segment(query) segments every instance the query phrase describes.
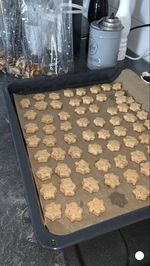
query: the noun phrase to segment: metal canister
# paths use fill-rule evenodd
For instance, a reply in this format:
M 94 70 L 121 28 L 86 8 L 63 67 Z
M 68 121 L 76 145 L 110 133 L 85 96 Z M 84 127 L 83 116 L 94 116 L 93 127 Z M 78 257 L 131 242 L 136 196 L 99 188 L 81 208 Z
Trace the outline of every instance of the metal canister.
M 113 15 L 105 17 L 100 20 L 92 22 L 90 26 L 89 42 L 88 57 L 87 64 L 88 68 L 92 70 L 94 69 L 98 69 L 115 66 L 117 62 L 117 58 L 119 50 L 120 43 L 121 37 L 121 32 L 123 28 L 123 27 L 119 19 L 112 14 Z

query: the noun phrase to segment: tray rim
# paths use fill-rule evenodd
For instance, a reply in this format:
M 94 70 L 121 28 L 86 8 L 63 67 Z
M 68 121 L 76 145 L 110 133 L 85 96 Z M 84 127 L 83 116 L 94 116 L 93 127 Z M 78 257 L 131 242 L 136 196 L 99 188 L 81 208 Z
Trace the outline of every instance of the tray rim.
M 35 184 L 33 181 L 33 177 L 31 172 L 28 158 L 23 139 L 21 130 L 15 109 L 13 101 L 13 94 L 16 89 L 21 91 L 21 93 L 23 89 L 25 93 L 31 93 L 36 90 L 39 85 L 38 81 L 19 81 L 15 81 L 9 84 L 7 87 L 3 88 L 4 97 L 6 105 L 8 117 L 9 117 L 11 130 L 19 164 L 21 172 L 22 179 L 25 191 L 25 196 L 29 207 L 30 215 L 34 232 L 38 241 L 42 247 L 54 250 L 62 249 L 67 247 L 89 239 L 121 228 L 139 221 L 141 221 L 150 217 L 150 211 L 149 206 L 145 207 L 111 219 L 85 228 L 69 234 L 65 235 L 56 235 L 48 231 L 44 225 L 42 220 L 41 211 L 39 207 L 39 202 Z M 48 78 L 44 88 L 49 91 L 51 90 L 47 86 L 49 82 L 53 82 L 58 79 L 63 86 L 56 89 L 61 89 L 66 86 L 66 83 L 62 82 L 62 77 Z M 76 84 L 74 83 L 68 87 L 87 86 L 93 84 L 93 80 L 85 82 L 85 75 L 83 78 L 84 81 Z M 111 82 L 120 74 L 121 70 L 117 71 L 107 82 Z M 68 75 L 65 79 L 73 78 L 73 80 L 77 80 L 77 74 Z M 29 92 L 28 86 L 34 87 Z M 97 80 L 97 83 L 101 83 L 101 79 Z M 104 78 L 102 82 L 106 82 Z M 43 78 L 41 82 L 44 82 Z M 34 82 L 34 86 L 32 83 Z M 42 92 L 42 86 L 41 89 Z

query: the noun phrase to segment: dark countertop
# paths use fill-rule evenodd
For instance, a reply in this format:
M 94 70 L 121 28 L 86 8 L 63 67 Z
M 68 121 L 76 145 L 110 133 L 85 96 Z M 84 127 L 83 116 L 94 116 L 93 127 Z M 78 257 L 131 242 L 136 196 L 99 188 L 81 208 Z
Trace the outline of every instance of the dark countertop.
M 9 122 L 7 117 L 5 104 L 2 89 L 6 84 L 7 78 L 1 75 L 0 78 L 0 266 L 28 266 L 32 265 L 39 266 L 61 266 L 65 265 L 63 256 L 62 252 L 45 250 L 39 246 L 34 236 L 30 218 L 29 216 L 27 204 L 25 199 L 21 175 L 16 156 L 16 154 L 10 129 Z M 125 68 L 130 68 L 139 74 L 144 71 L 148 69 L 148 64 L 142 60 L 133 62 L 126 59 L 125 64 Z

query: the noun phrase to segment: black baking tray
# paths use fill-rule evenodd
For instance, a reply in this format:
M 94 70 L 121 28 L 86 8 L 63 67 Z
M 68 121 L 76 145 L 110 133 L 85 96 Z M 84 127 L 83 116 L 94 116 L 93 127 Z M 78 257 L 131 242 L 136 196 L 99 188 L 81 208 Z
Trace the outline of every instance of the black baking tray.
M 103 234 L 120 228 L 128 225 L 145 219 L 150 216 L 149 208 L 147 207 L 120 216 L 100 223 L 75 232 L 67 235 L 57 235 L 50 233 L 44 225 L 42 218 L 42 213 L 39 204 L 38 194 L 37 193 L 35 184 L 33 180 L 32 174 L 25 144 L 19 123 L 13 97 L 13 93 L 22 94 L 28 94 L 38 92 L 58 90 L 64 88 L 69 88 L 85 86 L 96 84 L 100 83 L 111 82 L 121 73 L 122 69 L 117 67 L 98 71 L 93 71 L 86 73 L 78 73 L 55 77 L 38 78 L 34 80 L 18 80 L 14 81 L 7 86 L 3 90 L 11 128 L 15 146 L 23 180 L 26 198 L 29 206 L 31 219 L 36 237 L 40 244 L 45 248 L 54 249 L 62 249 L 64 248 Z

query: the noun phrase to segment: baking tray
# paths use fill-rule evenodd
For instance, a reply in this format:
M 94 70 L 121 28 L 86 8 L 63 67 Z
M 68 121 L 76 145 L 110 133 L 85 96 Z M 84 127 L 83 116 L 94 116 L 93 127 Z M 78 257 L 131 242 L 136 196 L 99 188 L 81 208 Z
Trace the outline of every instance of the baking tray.
M 139 221 L 145 219 L 149 217 L 149 208 L 145 207 L 118 217 L 100 223 L 72 233 L 65 235 L 58 235 L 50 233 L 44 225 L 43 222 L 42 215 L 39 204 L 39 200 L 35 185 L 33 179 L 27 152 L 25 146 L 15 109 L 13 97 L 13 93 L 22 94 L 32 93 L 36 92 L 49 91 L 70 87 L 75 87 L 86 86 L 97 83 L 112 82 L 120 72 L 110 75 L 108 71 L 108 73 L 101 76 L 99 80 L 91 74 L 92 75 L 87 77 L 85 74 L 79 76 L 78 74 L 70 75 L 65 77 L 49 78 L 39 84 L 36 80 L 35 82 L 30 81 L 18 81 L 11 84 L 6 88 L 4 89 L 4 93 L 8 112 L 10 120 L 12 131 L 20 165 L 22 175 L 26 194 L 28 202 L 30 209 L 31 217 L 35 233 L 39 242 L 40 242 L 43 247 L 54 249 L 64 248 L 65 247 L 88 239 L 122 227 L 134 222 Z

